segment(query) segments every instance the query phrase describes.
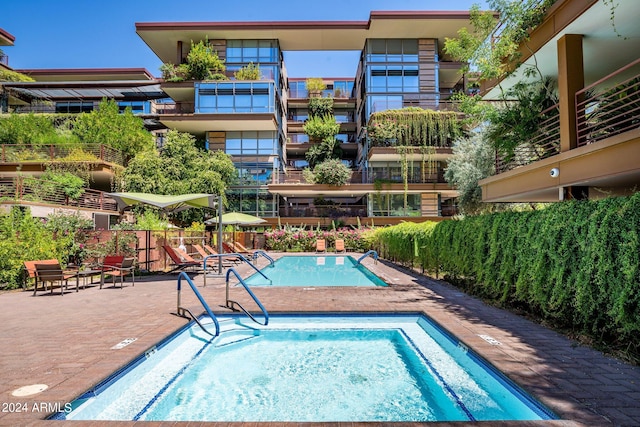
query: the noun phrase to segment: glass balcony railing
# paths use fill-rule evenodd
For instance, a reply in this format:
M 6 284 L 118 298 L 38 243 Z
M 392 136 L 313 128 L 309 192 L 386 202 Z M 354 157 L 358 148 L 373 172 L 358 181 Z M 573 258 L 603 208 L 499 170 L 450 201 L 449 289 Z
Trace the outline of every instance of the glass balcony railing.
M 194 110 L 195 114 L 228 113 L 273 113 L 276 111 L 275 104 L 275 92 L 276 94 L 275 82 L 271 81 L 260 81 L 252 82 L 242 81 L 240 82 L 228 81 L 222 82 L 195 82 L 195 105 Z

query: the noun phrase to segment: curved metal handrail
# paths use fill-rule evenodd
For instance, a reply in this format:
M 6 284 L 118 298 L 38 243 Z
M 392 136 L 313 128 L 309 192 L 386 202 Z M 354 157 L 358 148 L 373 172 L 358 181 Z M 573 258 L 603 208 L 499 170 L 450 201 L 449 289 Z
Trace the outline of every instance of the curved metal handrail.
M 217 258 L 230 257 L 239 258 L 245 262 L 252 267 L 255 271 L 261 275 L 271 284 L 273 282 L 266 275 L 255 266 L 245 257 L 241 254 L 237 253 L 226 253 L 224 254 L 214 254 L 206 256 L 203 260 L 204 282 L 204 286 L 206 286 L 207 260 L 210 258 Z
M 376 260 L 373 262 L 377 263 L 378 257 L 378 253 L 374 250 L 370 250 L 363 255 L 357 260 L 356 264 L 361 264 L 361 261 L 365 258 L 370 255 L 373 255 L 374 260 Z
M 177 315 L 185 317 L 184 313 L 187 312 L 206 333 L 214 337 L 218 336 L 220 332 L 219 322 L 207 303 L 197 289 L 195 285 L 186 273 L 187 272 L 182 272 L 178 275 L 177 288 Z M 192 290 L 212 320 L 215 326 L 215 334 L 213 334 L 202 325 L 188 309 L 181 307 L 181 281 L 185 277 Z
M 233 309 L 233 305 L 236 304 L 249 318 L 255 322 L 264 326 L 268 325 L 269 317 L 268 313 L 265 308 L 260 301 L 251 290 L 238 273 L 234 268 L 228 268 L 226 275 L 226 307 Z M 239 303 L 235 301 L 229 299 L 229 278 L 231 273 L 233 273 L 261 310 L 265 318 L 264 323 L 260 322 Z
M 265 253 L 267 252 L 260 250 L 258 250 L 253 253 L 252 257 L 254 261 L 261 255 L 264 257 L 270 262 L 270 266 L 274 267 L 274 259 L 267 254 Z

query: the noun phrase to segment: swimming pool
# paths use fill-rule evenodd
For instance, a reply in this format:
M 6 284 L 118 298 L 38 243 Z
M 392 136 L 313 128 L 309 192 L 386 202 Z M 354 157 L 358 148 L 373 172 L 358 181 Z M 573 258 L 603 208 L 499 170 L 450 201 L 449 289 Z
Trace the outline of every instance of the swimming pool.
M 261 275 L 256 273 L 244 280 L 249 286 L 290 286 L 313 287 L 338 286 L 386 286 L 388 285 L 351 256 L 329 256 L 284 256 L 276 260 L 273 265 L 262 268 L 263 274 L 270 279 L 266 279 Z
M 552 413 L 431 321 L 421 314 L 378 314 L 305 315 L 273 315 L 268 327 L 256 325 L 244 317 L 232 316 L 219 317 L 222 335 L 212 340 L 195 327 L 189 327 L 138 359 L 129 367 L 75 401 L 71 413 L 57 414 L 55 418 L 79 420 L 234 421 L 311 421 L 417 421 L 528 420 L 555 419 Z

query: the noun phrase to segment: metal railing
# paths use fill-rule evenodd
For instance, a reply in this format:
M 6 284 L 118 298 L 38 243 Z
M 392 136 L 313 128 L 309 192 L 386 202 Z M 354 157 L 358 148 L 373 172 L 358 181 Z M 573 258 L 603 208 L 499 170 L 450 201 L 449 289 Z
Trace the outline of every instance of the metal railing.
M 124 166 L 124 156 L 122 152 L 109 146 L 102 144 L 0 144 L 0 163 L 32 163 L 54 161 L 85 162 L 100 162 L 111 163 Z
M 105 192 L 89 189 L 85 189 L 79 198 L 73 199 L 64 193 L 64 189 L 49 182 L 45 182 L 35 178 L 28 179 L 22 178 L 15 178 L 13 179 L 0 179 L 0 198 L 5 201 L 10 200 L 25 202 L 42 203 L 80 208 L 109 211 L 118 212 L 118 208 L 116 200 L 107 196 Z
M 560 124 L 559 107 L 557 104 L 540 113 L 543 119 L 539 124 L 537 130 L 526 143 L 521 144 L 515 148 L 512 156 L 507 156 L 496 154 L 496 173 L 502 173 L 560 153 Z
M 272 184 L 310 184 L 305 178 L 302 170 L 289 170 L 285 173 L 281 172 L 277 174 L 272 174 Z M 352 171 L 351 176 L 347 182 L 347 184 L 357 184 L 362 183 L 362 173 L 357 171 Z
M 186 272 L 182 272 L 178 275 L 177 286 L 177 309 L 176 314 L 182 317 L 189 317 L 184 313 L 187 313 L 200 327 L 203 331 L 213 337 L 217 337 L 220 332 L 220 328 L 218 320 L 192 281 L 189 277 Z M 181 306 L 181 283 L 182 279 L 185 279 L 205 310 L 212 320 L 215 326 L 215 333 L 212 333 L 204 327 L 196 316 L 189 310 Z
M 258 273 L 271 283 L 271 279 L 270 279 L 261 271 L 255 266 L 245 257 L 241 254 L 237 253 L 225 253 L 221 254 L 214 254 L 206 256 L 203 260 L 204 284 L 203 286 L 206 287 L 207 270 L 208 260 L 216 258 L 221 261 L 225 257 L 237 259 L 239 258 L 250 266 Z M 221 264 L 220 262 L 217 267 L 221 268 Z M 219 270 L 221 273 L 221 269 Z
M 304 217 L 330 218 L 351 217 L 367 217 L 367 209 L 366 205 L 336 205 L 334 206 L 299 207 L 294 206 L 290 207 L 283 207 L 279 208 L 279 217 L 291 217 L 295 218 Z
M 588 86 L 576 93 L 577 133 L 578 146 L 588 145 L 625 132 L 640 127 L 640 59 L 637 59 L 624 67 Z M 625 79 L 627 75 L 633 76 Z
M 364 254 L 357 260 L 356 265 L 361 264 L 361 261 L 365 259 L 366 257 L 371 256 L 374 258 L 374 263 L 376 263 L 377 265 L 378 255 L 377 251 L 373 250 L 370 250 Z
M 416 168 L 411 172 L 410 170 L 407 175 L 407 183 L 446 183 L 444 175 L 445 171 L 443 167 L 434 167 L 431 172 L 425 170 L 424 172 Z M 374 183 L 379 180 L 383 183 L 403 183 L 403 177 L 391 171 L 381 170 L 383 171 L 378 170 L 374 171 L 366 171 L 364 182 L 367 183 Z
M 234 268 L 227 269 L 226 278 L 226 307 L 235 310 L 235 305 L 239 308 L 253 321 L 264 326 L 268 325 L 269 319 L 268 313 L 260 301 L 251 290 L 245 282 Z M 238 302 L 229 299 L 229 279 L 231 274 L 235 275 L 239 282 L 241 284 L 261 310 L 264 317 L 264 322 L 261 322 L 257 319 Z

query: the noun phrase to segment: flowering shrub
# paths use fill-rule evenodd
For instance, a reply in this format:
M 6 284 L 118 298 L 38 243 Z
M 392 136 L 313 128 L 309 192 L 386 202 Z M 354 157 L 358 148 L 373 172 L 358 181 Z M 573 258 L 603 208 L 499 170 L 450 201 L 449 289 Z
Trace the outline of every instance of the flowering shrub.
M 266 250 L 283 251 L 298 251 L 311 252 L 315 250 L 316 241 L 319 239 L 325 239 L 327 247 L 335 247 L 335 239 L 343 239 L 345 243 L 345 247 L 354 251 L 364 251 L 369 248 L 363 236 L 368 229 L 339 228 L 341 229 L 327 231 L 321 230 L 304 230 L 282 229 L 264 232 Z

